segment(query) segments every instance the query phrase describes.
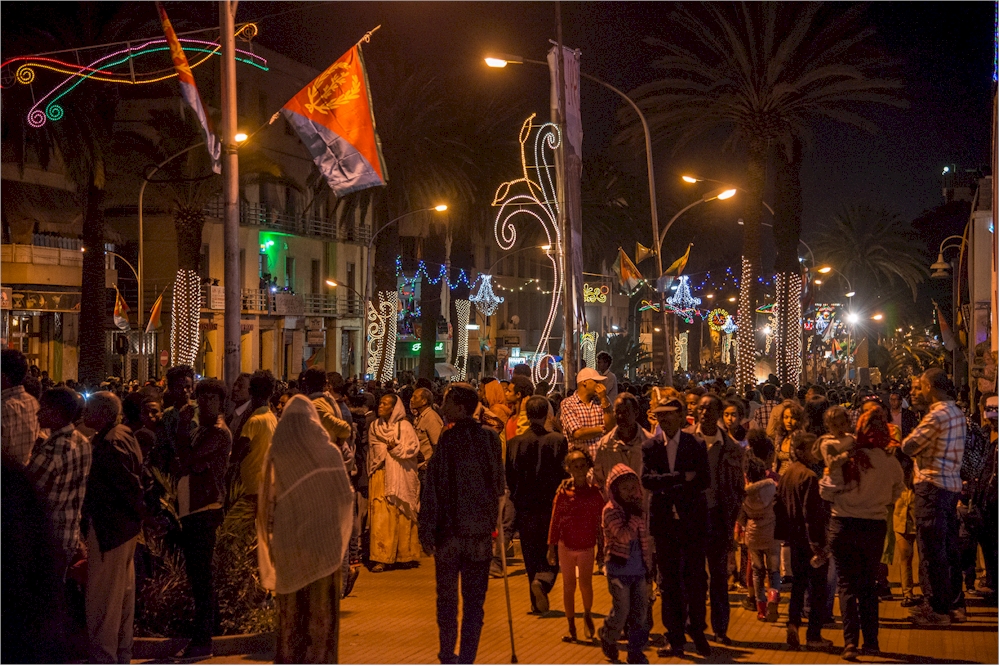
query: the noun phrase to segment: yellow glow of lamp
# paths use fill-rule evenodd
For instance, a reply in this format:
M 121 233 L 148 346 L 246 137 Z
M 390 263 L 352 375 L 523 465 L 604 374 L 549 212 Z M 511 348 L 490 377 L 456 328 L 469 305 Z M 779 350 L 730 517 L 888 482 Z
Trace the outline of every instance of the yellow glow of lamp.
M 433 207 L 434 210 L 438 212 L 443 212 L 447 210 L 448 206 L 444 204 L 440 204 Z
M 829 266 L 824 266 L 818 269 L 817 268 L 817 272 L 822 274 L 826 274 L 830 273 L 833 269 Z
M 247 140 L 248 136 L 245 132 L 239 132 L 235 134 L 234 138 L 237 143 L 241 143 Z
M 692 184 L 699 182 L 697 178 L 691 176 L 685 175 L 683 177 L 682 175 L 682 180 L 687 183 Z
M 720 200 L 724 200 L 728 199 L 732 197 L 736 194 L 737 190 L 734 188 L 730 188 L 720 193 L 717 197 Z

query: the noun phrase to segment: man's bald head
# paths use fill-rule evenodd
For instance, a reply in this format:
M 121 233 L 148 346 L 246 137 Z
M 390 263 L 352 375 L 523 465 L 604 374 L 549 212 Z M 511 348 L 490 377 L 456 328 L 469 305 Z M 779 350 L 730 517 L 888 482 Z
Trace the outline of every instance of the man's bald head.
M 434 395 L 429 389 L 422 387 L 415 389 L 410 399 L 410 405 L 411 411 L 417 412 L 433 404 Z
M 90 428 L 99 431 L 116 424 L 121 414 L 122 405 L 118 397 L 109 391 L 101 391 L 91 395 L 87 401 L 84 418 L 85 425 Z

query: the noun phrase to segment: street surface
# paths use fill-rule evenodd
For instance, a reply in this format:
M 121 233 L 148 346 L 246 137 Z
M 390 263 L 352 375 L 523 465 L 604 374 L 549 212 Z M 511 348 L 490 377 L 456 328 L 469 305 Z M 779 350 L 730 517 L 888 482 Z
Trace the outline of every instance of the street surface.
M 420 568 L 373 574 L 364 569 L 351 596 L 342 601 L 340 663 L 395 664 L 437 663 L 437 637 L 433 559 L 423 557 Z M 969 597 L 968 622 L 943 629 L 912 629 L 907 612 L 897 600 L 880 603 L 880 643 L 884 653 L 881 657 L 860 657 L 862 663 L 998 663 L 998 616 L 996 607 L 985 607 L 979 597 Z M 772 624 L 757 621 L 756 614 L 739 607 L 739 594 L 731 593 L 731 647 L 712 643 L 713 653 L 709 659 L 700 658 L 689 641 L 686 659 L 659 659 L 653 647 L 645 651 L 651 663 L 804 663 L 808 664 L 843 663 L 838 656 L 843 646 L 841 627 L 823 630 L 824 637 L 833 640 L 836 647 L 830 653 L 787 650 L 784 640 L 788 592 L 783 590 L 779 621 Z M 549 597 L 551 610 L 544 618 L 528 614 L 529 590 L 521 559 L 511 560 L 510 589 L 517 659 L 522 664 L 607 664 L 598 645 L 568 644 L 561 641 L 567 626 L 562 611 L 561 576 Z M 491 578 L 486 601 L 485 623 L 477 663 L 510 663 L 511 653 L 503 581 Z M 598 627 L 611 604 L 605 577 L 595 576 L 595 616 Z M 267 663 L 273 659 L 273 653 L 215 658 L 208 663 Z M 662 632 L 659 600 L 654 607 L 654 632 Z M 582 619 L 577 618 L 578 636 L 583 637 Z M 897 578 L 892 574 L 894 593 L 899 594 Z M 624 642 L 620 658 L 625 661 Z M 805 640 L 804 626 L 799 635 Z

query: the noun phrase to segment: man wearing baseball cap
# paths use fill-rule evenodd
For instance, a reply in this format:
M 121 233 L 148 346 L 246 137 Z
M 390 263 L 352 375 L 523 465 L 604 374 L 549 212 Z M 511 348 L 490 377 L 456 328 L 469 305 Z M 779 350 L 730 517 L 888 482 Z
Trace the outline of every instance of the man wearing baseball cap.
M 592 368 L 584 368 L 577 373 L 576 384 L 576 391 L 565 399 L 560 406 L 561 421 L 564 434 L 568 437 L 570 449 L 586 449 L 593 459 L 598 445 L 603 434 L 614 426 L 615 422 L 611 403 L 608 399 L 605 386 L 601 383 L 605 378 Z

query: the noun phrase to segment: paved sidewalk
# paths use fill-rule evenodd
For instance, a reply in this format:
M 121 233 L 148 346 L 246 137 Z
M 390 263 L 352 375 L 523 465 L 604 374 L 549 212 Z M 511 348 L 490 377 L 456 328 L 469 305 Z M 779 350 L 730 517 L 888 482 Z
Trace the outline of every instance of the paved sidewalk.
M 425 558 L 418 569 L 373 574 L 364 569 L 351 596 L 342 602 L 340 661 L 344 663 L 436 663 L 437 641 L 433 559 Z M 881 602 L 880 644 L 885 653 L 880 657 L 861 657 L 860 662 L 881 663 L 998 663 L 998 609 L 985 607 L 979 598 L 969 598 L 969 622 L 946 629 L 913 629 L 898 601 Z M 822 631 L 837 647 L 829 653 L 787 650 L 783 641 L 787 596 L 785 592 L 778 624 L 758 622 L 755 613 L 740 608 L 737 594 L 731 594 L 731 647 L 712 644 L 713 654 L 707 660 L 697 656 L 689 642 L 686 659 L 659 659 L 654 648 L 647 648 L 646 653 L 652 663 L 843 663 L 838 656 L 844 644 L 840 627 Z M 545 617 L 528 615 L 530 593 L 520 560 L 513 560 L 509 578 L 516 651 L 519 663 L 597 664 L 606 663 L 599 646 L 562 643 L 567 624 L 562 613 L 561 576 L 550 596 L 551 610 Z M 491 580 L 486 602 L 485 623 L 477 663 L 510 663 L 511 655 L 503 580 Z M 595 609 L 598 627 L 611 604 L 605 577 L 594 576 Z M 271 654 L 213 658 L 212 663 L 264 663 L 274 659 Z M 662 632 L 659 600 L 654 607 L 654 632 Z M 582 620 L 577 619 L 578 635 L 583 636 Z

